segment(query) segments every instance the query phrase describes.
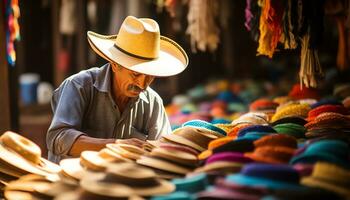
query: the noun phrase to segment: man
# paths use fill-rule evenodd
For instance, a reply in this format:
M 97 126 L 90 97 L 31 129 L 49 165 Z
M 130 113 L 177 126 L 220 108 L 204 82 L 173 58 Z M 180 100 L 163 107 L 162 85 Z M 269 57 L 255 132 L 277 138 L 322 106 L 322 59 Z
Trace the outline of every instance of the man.
M 177 43 L 160 35 L 158 23 L 151 19 L 128 16 L 121 25 L 118 35 L 105 36 L 91 32 L 87 33 L 89 44 L 96 53 L 110 62 L 99 68 L 94 68 L 80 72 L 66 79 L 54 93 L 52 99 L 53 118 L 47 134 L 47 145 L 49 152 L 49 159 L 54 162 L 59 162 L 62 158 L 79 156 L 83 150 L 100 150 L 108 143 L 112 143 L 119 139 L 137 138 L 143 140 L 149 139 L 151 140 L 158 139 L 161 135 L 171 133 L 171 128 L 162 101 L 158 94 L 149 87 L 155 77 L 163 77 L 175 75 L 183 71 L 188 66 L 188 58 L 185 52 Z

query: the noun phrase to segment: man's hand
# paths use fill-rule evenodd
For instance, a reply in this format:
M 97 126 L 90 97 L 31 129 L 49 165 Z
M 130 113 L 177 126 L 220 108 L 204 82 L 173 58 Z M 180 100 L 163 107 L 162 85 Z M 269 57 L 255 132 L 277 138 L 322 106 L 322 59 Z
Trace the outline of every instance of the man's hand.
M 117 139 L 115 142 L 118 144 L 128 144 L 136 146 L 142 148 L 144 143 L 146 142 L 137 138 L 131 138 L 129 139 Z

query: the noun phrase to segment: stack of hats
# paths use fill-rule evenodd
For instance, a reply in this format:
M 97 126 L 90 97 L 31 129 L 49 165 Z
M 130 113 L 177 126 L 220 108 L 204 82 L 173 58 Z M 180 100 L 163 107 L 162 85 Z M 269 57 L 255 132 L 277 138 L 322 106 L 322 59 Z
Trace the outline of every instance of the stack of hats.
M 290 163 L 294 165 L 298 163 L 309 163 L 313 164 L 319 161 L 323 161 L 335 164 L 348 168 L 350 167 L 350 150 L 349 146 L 346 142 L 339 140 L 325 139 L 317 140 L 305 145 L 304 147 L 299 149 L 291 160 Z
M 34 174 L 29 174 L 20 177 L 19 179 L 9 182 L 6 186 L 3 193 L 5 198 L 9 200 L 20 200 L 39 199 L 37 200 L 44 199 L 51 199 L 58 194 L 63 192 L 67 192 L 71 191 L 75 189 L 75 187 L 53 187 L 58 183 L 57 180 L 52 180 L 48 177 L 43 176 Z
M 149 167 L 157 171 L 157 176 L 168 179 L 183 176 L 197 166 L 197 156 L 198 152 L 191 148 L 183 145 L 174 144 L 170 143 L 161 143 L 158 147 L 154 148 L 147 156 L 141 156 L 141 158 L 136 161 L 138 164 Z
M 175 186 L 170 182 L 158 178 L 154 171 L 137 165 L 134 163 L 121 163 L 115 164 L 112 163 L 107 165 L 105 172 L 98 172 L 90 173 L 82 178 L 79 183 L 80 189 L 73 192 L 64 193 L 56 197 L 55 199 L 120 199 L 143 199 L 139 197 L 141 196 L 147 197 L 155 195 L 161 195 L 170 193 L 175 190 Z
M 105 171 L 107 164 L 115 162 L 119 163 L 124 162 L 132 162 L 132 160 L 124 157 L 117 153 L 116 153 L 108 148 L 104 148 L 98 152 L 96 151 L 83 151 L 79 158 L 69 158 L 61 160 L 59 163 L 62 169 L 59 173 L 60 178 L 64 180 L 69 183 L 76 183 L 82 179 L 89 171 Z
M 57 173 L 62 169 L 59 166 L 43 158 L 42 158 L 40 149 L 36 144 L 24 137 L 16 133 L 9 131 L 7 131 L 0 136 L 0 180 L 3 185 L 7 183 L 10 180 L 14 180 L 24 175 L 29 174 L 34 174 L 39 175 L 45 177 L 51 177 L 51 179 L 58 179 Z
M 274 134 L 266 136 L 265 136 L 259 139 L 254 142 L 255 148 L 254 152 L 244 154 L 246 156 L 256 161 L 256 162 L 260 162 L 274 164 L 288 164 L 295 151 L 297 147 L 297 143 L 295 138 L 291 136 L 279 134 Z
M 323 137 L 332 138 L 342 138 L 348 140 L 350 135 L 350 118 L 347 116 L 342 114 L 331 112 L 324 112 L 318 115 L 306 124 L 305 123 L 305 127 L 307 130 L 306 134 L 305 134 L 307 138 L 319 138 Z

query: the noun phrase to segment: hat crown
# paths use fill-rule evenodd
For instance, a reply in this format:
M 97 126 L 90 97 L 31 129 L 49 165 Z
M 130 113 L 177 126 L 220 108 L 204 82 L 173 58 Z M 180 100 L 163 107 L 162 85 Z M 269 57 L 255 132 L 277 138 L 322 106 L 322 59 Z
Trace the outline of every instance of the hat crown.
M 151 19 L 146 18 L 142 18 L 138 19 L 138 18 L 132 16 L 128 16 L 122 24 L 117 37 L 115 41 L 115 46 L 125 53 L 144 58 L 153 59 L 158 58 L 160 47 L 160 31 L 157 22 Z

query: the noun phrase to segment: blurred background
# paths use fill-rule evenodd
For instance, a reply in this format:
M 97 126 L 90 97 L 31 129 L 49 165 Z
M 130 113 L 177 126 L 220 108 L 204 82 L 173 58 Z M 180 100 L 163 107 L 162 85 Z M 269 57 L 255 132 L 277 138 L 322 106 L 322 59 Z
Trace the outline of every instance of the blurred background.
M 105 35 L 116 34 L 124 18 L 129 15 L 152 18 L 159 22 L 161 34 L 178 42 L 188 54 L 190 62 L 188 68 L 182 73 L 174 77 L 156 79 L 152 86 L 162 97 L 169 113 L 174 113 L 174 105 L 184 105 L 182 113 L 194 112 L 193 105 L 199 102 L 210 101 L 218 96 L 234 99 L 236 104 L 232 105 L 231 114 L 249 109 L 244 106 L 261 96 L 276 96 L 288 93 L 294 84 L 299 84 L 299 77 L 301 49 L 299 44 L 295 49 L 285 49 L 281 46 L 277 46 L 272 58 L 262 55 L 257 57 L 258 40 L 256 31 L 258 27 L 247 28 L 247 16 L 249 9 L 255 22 L 259 21 L 258 1 L 234 0 L 199 1 L 193 0 L 99 0 L 35 0 L 15 1 L 3 0 L 1 4 L 0 24 L 5 24 L 0 30 L 0 109 L 3 113 L 0 118 L 0 131 L 11 130 L 20 132 L 45 149 L 45 135 L 51 121 L 52 115 L 50 100 L 52 92 L 67 77 L 82 70 L 101 66 L 107 62 L 90 50 L 85 33 L 89 30 Z M 317 48 L 319 60 L 324 74 L 318 80 L 317 87 L 322 94 L 332 93 L 336 85 L 349 82 L 348 63 L 341 65 L 338 61 L 339 54 L 349 60 L 350 54 L 340 53 L 341 49 L 349 47 L 350 40 L 345 40 L 350 34 L 344 24 L 349 1 L 312 1 L 317 5 L 326 6 L 328 2 L 329 9 L 325 9 L 325 15 L 318 16 L 324 27 L 319 33 L 321 40 Z M 14 34 L 14 49 L 9 49 L 9 37 Z M 204 18 L 205 24 L 196 24 L 193 19 Z M 211 114 L 212 119 L 221 114 L 214 110 Z M 15 52 L 16 58 L 8 58 Z M 201 32 L 206 32 L 205 37 L 201 36 Z M 17 20 L 17 24 L 12 20 Z

